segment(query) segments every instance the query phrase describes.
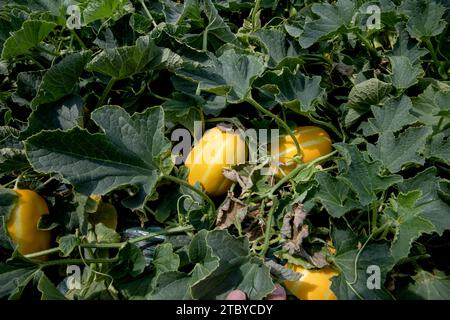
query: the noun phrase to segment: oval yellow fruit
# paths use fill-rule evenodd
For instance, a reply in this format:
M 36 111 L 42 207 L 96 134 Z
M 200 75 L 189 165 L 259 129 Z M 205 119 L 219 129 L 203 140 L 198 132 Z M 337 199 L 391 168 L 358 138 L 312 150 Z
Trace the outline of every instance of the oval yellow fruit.
M 223 176 L 223 169 L 230 166 L 244 163 L 246 159 L 246 148 L 245 141 L 238 132 L 224 130 L 216 127 L 206 131 L 202 137 L 189 153 L 186 159 L 185 164 L 189 171 L 188 180 L 189 184 L 194 185 L 198 181 L 210 196 L 219 196 L 225 194 L 230 187 L 232 182 Z
M 326 267 L 321 269 L 313 269 L 309 270 L 296 265 L 289 267 L 293 270 L 302 274 L 302 277 L 297 281 L 285 281 L 286 288 L 300 300 L 337 300 L 337 298 L 331 290 L 331 278 L 337 275 L 336 271 L 330 267 Z
M 39 230 L 38 227 L 38 223 L 41 216 L 49 213 L 47 205 L 44 199 L 38 194 L 35 191 L 23 189 L 14 189 L 18 196 L 18 199 L 15 207 L 10 214 L 10 216 L 6 224 L 8 232 L 12 240 L 17 246 L 20 253 L 24 255 L 48 249 L 50 248 L 52 238 L 51 231 Z M 41 259 L 45 259 L 45 257 L 41 257 Z
M 326 131 L 319 127 L 313 126 L 302 126 L 304 127 L 299 127 L 294 130 L 294 134 L 300 146 L 302 163 L 308 163 L 331 152 L 332 150 L 332 142 L 330 137 Z M 279 142 L 279 149 L 278 154 L 273 154 L 274 156 L 278 155 L 280 165 L 280 169 L 286 174 L 293 170 L 297 166 L 296 163 L 292 163 L 292 161 L 297 155 L 297 150 L 294 141 L 290 135 L 284 135 Z

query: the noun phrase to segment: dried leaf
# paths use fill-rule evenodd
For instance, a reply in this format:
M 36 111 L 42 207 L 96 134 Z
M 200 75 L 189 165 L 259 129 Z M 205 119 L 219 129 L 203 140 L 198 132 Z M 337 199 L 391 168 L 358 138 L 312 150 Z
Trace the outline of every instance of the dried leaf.
M 232 192 L 229 192 L 227 197 L 218 210 L 217 220 L 216 224 L 218 229 L 225 229 L 236 223 L 241 223 L 244 219 L 247 214 L 248 210 L 248 206 L 237 198 L 235 198 Z
M 327 262 L 325 254 L 321 251 L 317 251 L 312 254 L 312 256 L 310 256 L 309 260 L 314 266 L 318 268 L 322 268 L 330 264 Z
M 245 176 L 240 175 L 236 170 L 230 169 L 224 169 L 223 171 L 223 175 L 228 179 L 239 184 L 242 189 L 243 193 L 244 192 L 249 189 L 253 186 L 253 184 L 250 178 Z
M 272 260 L 267 259 L 264 264 L 270 268 L 270 270 L 271 274 L 276 278 L 281 281 L 298 281 L 302 276 L 302 274 L 294 271 L 279 264 Z

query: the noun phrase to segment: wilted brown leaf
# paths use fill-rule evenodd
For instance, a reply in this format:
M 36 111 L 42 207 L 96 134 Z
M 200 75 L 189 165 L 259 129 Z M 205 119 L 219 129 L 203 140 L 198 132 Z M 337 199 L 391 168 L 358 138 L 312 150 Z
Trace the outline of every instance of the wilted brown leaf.
M 218 210 L 217 220 L 216 224 L 218 229 L 225 229 L 236 223 L 240 224 L 244 219 L 247 214 L 248 210 L 248 206 L 240 200 L 234 197 L 233 193 L 229 191 L 227 197 Z

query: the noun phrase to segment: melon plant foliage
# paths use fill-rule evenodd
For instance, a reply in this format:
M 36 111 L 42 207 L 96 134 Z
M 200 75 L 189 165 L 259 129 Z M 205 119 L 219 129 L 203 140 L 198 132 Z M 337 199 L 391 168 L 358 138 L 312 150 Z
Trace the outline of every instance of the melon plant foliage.
M 448 261 L 450 234 L 450 74 L 449 1 L 431 0 L 318 1 L 298 0 L 133 0 L 47 1 L 0 0 L 0 299 L 19 299 L 33 296 L 44 299 L 224 299 L 231 290 L 240 289 L 251 299 L 262 299 L 274 290 L 276 284 L 299 277 L 284 267 L 288 262 L 308 268 L 333 267 L 340 274 L 332 279 L 331 289 L 339 299 L 450 299 L 450 265 Z M 194 120 L 209 129 L 222 121 L 242 128 L 275 129 L 286 135 L 286 128 L 313 124 L 327 130 L 332 139 L 334 152 L 322 162 L 303 166 L 280 184 L 278 176 L 258 174 L 258 164 L 248 163 L 227 169 L 226 174 L 235 182 L 227 195 L 210 199 L 202 195 L 201 185 L 186 186 L 187 168 L 174 162 L 172 132 L 182 127 L 194 133 Z M 46 201 L 51 213 L 40 220 L 39 228 L 51 230 L 55 238 L 46 261 L 21 255 L 8 236 L 5 225 L 15 201 L 11 191 L 13 187 L 36 190 Z M 89 196 L 94 194 L 102 196 L 102 201 L 112 204 L 118 212 L 118 226 L 116 230 L 89 221 L 97 205 Z M 71 286 L 63 272 L 68 265 L 78 265 L 82 275 L 79 286 Z M 372 288 L 370 276 L 374 265 L 379 272 L 380 287 Z M 130 235 L 148 235 L 144 242 Z

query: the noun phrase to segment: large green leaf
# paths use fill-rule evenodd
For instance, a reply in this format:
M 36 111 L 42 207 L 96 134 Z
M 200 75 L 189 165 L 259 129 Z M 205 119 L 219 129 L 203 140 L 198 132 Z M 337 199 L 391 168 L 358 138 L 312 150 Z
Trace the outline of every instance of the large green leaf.
M 443 32 L 444 29 L 447 24 L 442 18 L 445 12 L 445 8 L 441 5 L 432 0 L 405 0 L 398 9 L 408 18 L 407 29 L 412 38 L 421 39 L 425 37 L 430 37 L 438 35 Z
M 35 275 L 34 277 L 34 281 L 37 282 L 37 288 L 41 293 L 41 300 L 67 300 L 65 297 L 55 286 L 45 274 L 43 271 L 38 271 Z
M 324 100 L 325 94 L 325 89 L 320 86 L 321 78 L 320 76 L 313 76 L 311 77 L 303 75 L 300 71 L 291 72 L 288 68 L 285 67 L 280 70 L 266 72 L 262 78 L 258 79 L 258 83 L 263 91 L 273 95 L 275 100 L 296 112 L 303 114 L 314 111 L 316 105 Z
M 392 68 L 392 74 L 391 79 L 394 86 L 399 89 L 406 89 L 418 82 L 418 78 L 422 77 L 424 75 L 424 71 L 420 65 L 413 65 L 409 58 L 405 56 L 390 56 L 389 58 L 391 62 Z
M 414 283 L 408 285 L 407 289 L 401 293 L 399 297 L 402 299 L 413 300 L 450 300 L 450 277 L 446 275 L 442 272 L 436 272 L 432 273 L 422 270 L 421 270 L 413 277 Z
M 418 119 L 411 114 L 412 104 L 410 98 L 403 94 L 400 98 L 392 98 L 386 101 L 382 107 L 372 106 L 371 108 L 374 118 L 369 118 L 367 122 L 362 123 L 361 127 L 365 136 L 369 136 L 377 134 L 382 134 L 388 132 L 396 132 L 400 130 L 405 126 L 414 123 Z
M 21 138 L 26 138 L 43 130 L 53 130 L 58 129 L 67 130 L 72 128 L 81 124 L 82 121 L 83 109 L 84 104 L 80 96 L 72 95 L 52 103 L 39 105 L 30 115 L 28 119 L 28 127 L 21 134 Z
M 31 71 L 29 72 L 20 72 L 17 76 L 16 84 L 17 88 L 11 97 L 13 102 L 21 106 L 30 106 L 33 99 L 37 93 L 43 77 L 44 71 Z
M 416 205 L 417 200 L 421 198 L 421 192 L 417 190 L 404 194 L 400 193 L 397 197 L 392 197 L 390 200 L 390 206 L 385 211 L 388 221 L 394 226 L 396 230 L 394 239 L 391 245 L 391 250 L 393 258 L 398 261 L 408 256 L 412 244 L 418 237 L 424 233 L 430 233 L 434 231 L 435 227 L 429 220 L 425 219 L 421 216 L 422 210 L 418 207 Z
M 35 264 L 30 261 L 20 257 L 15 257 L 15 258 L 5 263 L 0 263 L 0 298 L 4 298 L 9 296 L 10 299 L 17 299 L 21 296 L 25 286 L 34 278 L 34 276 L 39 269 L 39 265 Z
M 169 170 L 171 161 L 167 158 L 170 152 L 170 143 L 164 135 L 164 115 L 161 107 L 151 108 L 142 113 L 137 113 L 130 117 L 126 111 L 116 106 L 106 106 L 96 110 L 92 114 L 92 119 L 103 129 L 105 133 L 90 134 L 86 131 L 76 127 L 68 131 L 44 131 L 30 138 L 26 142 L 27 155 L 35 170 L 42 172 L 57 172 L 73 184 L 78 191 L 86 195 L 95 194 L 104 194 L 116 188 L 128 185 L 136 186 L 137 190 L 134 196 L 124 202 L 129 208 L 141 208 L 147 198 L 153 194 L 155 186 L 163 171 Z
M 186 34 L 184 38 L 186 42 L 198 48 L 208 49 L 208 44 L 214 49 L 218 49 L 221 45 L 229 43 L 238 44 L 236 36 L 231 30 L 229 26 L 224 21 L 218 12 L 211 0 L 186 0 L 185 8 L 200 10 L 205 16 L 207 21 L 202 21 L 202 27 L 200 28 L 201 32 L 198 34 Z M 196 13 L 201 16 L 201 14 Z
M 271 279 L 269 267 L 265 266 L 262 260 L 258 258 L 249 256 L 248 242 L 248 238 L 235 238 L 225 231 L 216 230 L 209 233 L 206 237 L 206 242 L 207 246 L 211 247 L 213 254 L 219 258 L 219 267 L 202 280 L 194 284 L 191 289 L 194 298 L 199 299 L 224 299 L 231 290 L 239 289 L 246 293 L 250 300 L 261 299 L 274 290 L 274 286 Z
M 146 70 L 151 70 L 163 64 L 169 68 L 173 68 L 177 66 L 181 63 L 180 57 L 172 52 L 168 49 L 162 49 L 156 46 L 153 41 L 148 36 L 138 37 L 135 45 L 106 49 L 89 62 L 86 66 L 87 70 L 99 72 L 110 76 L 115 79 L 123 79 Z
M 261 259 L 249 255 L 248 238 L 234 238 L 225 230 L 218 230 L 210 231 L 202 230 L 193 237 L 189 247 L 189 258 L 191 263 L 195 263 L 194 269 L 188 274 L 177 271 L 171 271 L 163 273 L 159 276 L 153 293 L 147 297 L 154 299 L 224 299 L 230 291 L 238 289 L 244 291 L 250 299 L 261 299 L 274 290 L 274 286 L 270 276 L 270 272 Z
M 434 225 L 437 232 L 441 235 L 446 230 L 450 229 L 450 206 L 441 199 L 438 194 L 439 186 L 439 178 L 436 177 L 436 169 L 433 166 L 419 173 L 414 177 L 404 180 L 399 186 L 400 191 L 406 194 L 406 193 L 413 192 L 417 190 L 421 191 L 421 196 L 415 203 L 415 208 L 422 210 L 422 217 L 428 220 Z
M 1 58 L 3 59 L 7 59 L 21 55 L 26 53 L 32 48 L 39 44 L 45 37 L 51 33 L 56 26 L 56 24 L 52 22 L 37 20 L 28 20 L 23 23 L 22 28 L 11 35 L 4 43 Z
M 421 121 L 428 125 L 437 125 L 441 121 L 443 125 L 448 124 L 450 121 L 449 116 L 445 117 L 442 115 L 446 113 L 448 114 L 450 110 L 450 104 L 447 102 L 450 101 L 450 91 L 447 86 L 447 88 L 440 88 L 433 85 L 429 85 L 422 94 L 412 100 L 413 102 L 413 114 L 417 116 Z
M 439 133 L 432 136 L 430 144 L 426 150 L 425 154 L 427 158 L 437 159 L 445 163 L 450 164 L 450 137 L 449 133 L 450 129 L 447 129 L 446 132 Z
M 412 42 L 407 31 L 403 23 L 396 24 L 397 39 L 392 51 L 392 56 L 405 56 L 410 60 L 413 65 L 420 62 L 421 57 L 427 54 L 427 49 L 419 48 L 417 43 Z
M 352 88 L 349 94 L 348 99 L 348 106 L 352 108 L 363 112 L 368 110 L 371 105 L 376 105 L 382 101 L 389 93 L 391 90 L 391 85 L 375 78 L 371 78 L 371 79 L 358 83 Z
M 354 209 L 359 207 L 359 203 L 349 196 L 350 192 L 351 192 L 349 186 L 345 182 L 341 181 L 334 177 L 326 173 L 322 172 L 318 172 L 315 176 L 316 181 L 319 183 L 319 191 L 315 194 L 315 198 L 324 205 L 330 215 L 337 218 L 342 217 L 346 213 Z
M 34 108 L 39 105 L 45 103 L 53 102 L 63 97 L 71 92 L 78 82 L 80 76 L 91 56 L 90 51 L 83 51 L 71 54 L 62 59 L 60 62 L 52 66 L 44 75 L 36 96 L 31 102 L 31 106 Z
M 339 275 L 332 278 L 332 284 L 331 288 L 339 300 L 370 299 L 368 300 L 391 299 L 392 297 L 383 286 L 387 273 L 391 270 L 394 265 L 394 261 L 390 253 L 388 244 L 384 242 L 369 242 L 364 248 L 359 245 L 365 242 L 364 239 L 360 239 L 351 231 L 340 226 L 334 226 L 332 230 L 332 241 L 336 248 L 336 254 L 332 259 L 340 271 Z M 369 266 L 375 266 L 379 268 L 380 272 L 380 282 L 381 288 L 370 290 L 367 284 L 369 275 L 368 270 Z
M 183 68 L 176 71 L 178 75 L 194 82 L 198 83 L 198 90 L 202 90 L 220 95 L 226 96 L 228 102 L 233 103 L 241 103 L 249 92 L 254 79 L 264 71 L 264 65 L 261 58 L 251 55 L 238 53 L 232 49 L 224 52 L 219 58 L 211 57 L 211 64 L 203 67 L 195 67 Z
M 377 192 L 385 190 L 390 186 L 394 184 L 402 181 L 402 177 L 398 175 L 380 176 L 381 166 L 380 161 L 370 162 L 364 158 L 364 154 L 354 145 L 342 143 L 338 143 L 334 145 L 338 151 L 345 157 L 347 166 L 337 178 L 344 181 L 355 191 L 358 196 L 360 203 L 364 206 L 369 204 L 377 198 L 376 196 Z
M 286 45 L 286 35 L 282 32 L 275 29 L 260 29 L 252 34 L 260 40 L 264 45 L 267 52 L 269 56 L 268 67 L 274 68 L 284 59 L 289 56 L 288 49 Z
M 376 145 L 368 144 L 368 151 L 372 158 L 376 160 L 380 160 L 389 171 L 393 173 L 399 172 L 403 166 L 410 164 L 424 164 L 424 158 L 422 155 L 425 149 L 425 144 L 428 137 L 432 132 L 431 127 L 410 127 L 396 137 L 395 137 L 393 133 L 388 131 L 380 135 Z
M 304 28 L 304 29 L 299 38 L 300 45 L 305 48 L 312 46 L 316 42 L 331 36 L 338 32 L 344 27 L 350 25 L 355 9 L 355 2 L 348 0 L 339 0 L 333 5 L 326 3 L 319 3 L 321 4 L 314 3 L 311 8 L 312 12 L 317 15 L 319 19 L 306 22 Z
M 123 5 L 128 1 L 120 0 L 88 0 L 86 6 L 83 11 L 83 19 L 85 24 L 88 24 L 94 21 L 101 19 L 110 18 L 116 10 L 119 4 Z

